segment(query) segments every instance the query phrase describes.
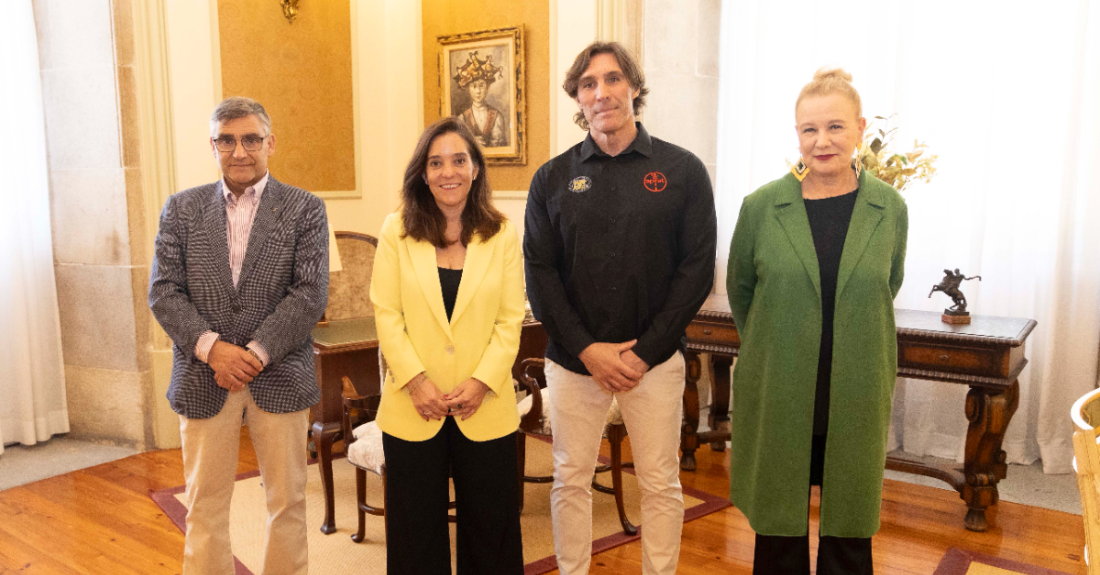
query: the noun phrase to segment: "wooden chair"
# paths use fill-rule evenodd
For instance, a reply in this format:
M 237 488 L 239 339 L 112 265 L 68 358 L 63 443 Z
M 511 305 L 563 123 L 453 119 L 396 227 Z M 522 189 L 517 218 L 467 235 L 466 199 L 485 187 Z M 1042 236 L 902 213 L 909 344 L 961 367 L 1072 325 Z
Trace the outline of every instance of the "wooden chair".
M 523 503 L 522 482 L 545 483 L 554 481 L 551 476 L 525 476 L 525 436 L 552 437 L 552 424 L 550 413 L 551 394 L 545 387 L 544 360 L 540 358 L 530 358 L 521 362 L 523 369 L 519 379 L 520 389 L 526 390 L 527 396 L 517 404 L 521 415 L 520 432 L 517 436 L 518 466 L 520 478 L 520 506 L 522 511 Z M 599 492 L 614 495 L 623 532 L 628 535 L 637 535 L 637 529 L 627 518 L 624 506 L 622 483 L 622 468 L 633 467 L 632 463 L 622 463 L 622 440 L 628 435 L 617 402 L 613 400 L 604 431 L 604 438 L 609 440 L 611 465 L 598 465 L 592 481 L 592 488 Z M 607 487 L 597 481 L 596 474 L 611 471 L 612 487 Z
M 1071 410 L 1071 416 L 1074 426 L 1073 443 L 1075 456 L 1074 462 L 1081 499 L 1086 540 L 1085 555 L 1089 575 L 1100 575 L 1100 448 L 1098 444 L 1100 433 L 1100 388 L 1083 396 L 1076 401 Z
M 384 500 L 380 506 L 371 506 L 366 499 L 368 471 L 379 477 L 382 483 L 384 499 L 387 477 L 381 431 L 378 427 L 375 418 L 381 397 L 380 395 L 365 396 L 358 394 L 350 377 L 344 376 L 342 393 L 344 405 L 342 427 L 346 445 L 347 460 L 355 467 L 356 481 L 356 501 L 358 521 L 357 532 L 350 537 L 357 544 L 365 539 L 365 515 L 382 516 L 385 522 L 387 516 Z M 388 369 L 382 355 L 379 353 L 381 381 L 385 382 Z M 449 514 L 448 521 L 454 523 L 456 519 L 454 514 Z M 455 508 L 455 502 L 451 501 L 449 505 L 450 510 Z M 385 524 L 388 539 L 388 520 Z
M 325 319 L 329 321 L 367 317 L 373 317 L 375 311 L 368 297 L 378 239 L 370 235 L 347 231 L 334 231 L 340 258 L 341 270 L 329 273 L 328 305 L 325 314 Z
M 343 420 L 342 425 L 348 461 L 355 466 L 358 521 L 358 531 L 350 537 L 357 544 L 365 539 L 365 514 L 385 517 L 384 500 L 381 506 L 376 507 L 368 504 L 366 500 L 367 477 L 365 472 L 370 471 L 381 479 L 384 495 L 386 482 L 385 462 L 382 444 L 382 432 L 374 421 L 380 401 L 381 395 L 362 396 L 358 394 L 350 378 L 343 376 Z M 388 523 L 386 529 L 388 535 Z

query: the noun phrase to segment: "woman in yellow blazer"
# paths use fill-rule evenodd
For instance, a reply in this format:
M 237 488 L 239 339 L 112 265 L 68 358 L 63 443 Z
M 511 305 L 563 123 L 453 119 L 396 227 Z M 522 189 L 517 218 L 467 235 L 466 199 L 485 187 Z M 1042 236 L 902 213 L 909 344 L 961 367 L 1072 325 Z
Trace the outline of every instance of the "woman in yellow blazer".
M 515 227 L 492 205 L 483 154 L 467 128 L 454 118 L 446 118 L 427 128 L 418 143 L 405 174 L 402 208 L 385 219 L 380 236 L 370 289 L 381 350 L 392 372 L 384 383 L 377 422 L 382 431 L 387 470 L 386 488 L 388 572 L 406 574 L 450 574 L 450 551 L 447 518 L 449 498 L 448 477 L 453 477 L 456 503 L 458 573 L 523 573 L 518 497 L 516 434 L 519 420 L 511 372 L 518 350 L 524 307 L 522 258 Z

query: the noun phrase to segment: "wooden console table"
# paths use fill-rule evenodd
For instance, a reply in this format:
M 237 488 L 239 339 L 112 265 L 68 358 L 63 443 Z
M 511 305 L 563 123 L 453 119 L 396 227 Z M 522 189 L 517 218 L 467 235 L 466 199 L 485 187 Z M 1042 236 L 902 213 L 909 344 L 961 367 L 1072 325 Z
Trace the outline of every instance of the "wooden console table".
M 311 427 L 310 432 L 319 462 L 318 468 L 325 493 L 325 513 L 321 531 L 326 534 L 335 532 L 333 493 L 332 448 L 335 441 L 341 438 L 343 408 L 341 392 L 343 376 L 348 376 L 355 384 L 359 393 L 365 395 L 378 395 L 381 389 L 378 365 L 378 343 L 374 317 L 329 321 L 327 325 L 315 327 L 312 331 L 313 336 L 316 374 L 321 393 L 321 400 L 310 408 Z
M 984 510 L 998 502 L 997 483 L 1007 475 L 1006 454 L 1001 448 L 1003 438 L 1018 404 L 1019 384 L 1017 378 L 1027 363 L 1024 353 L 1026 339 L 1037 324 L 1034 320 L 983 316 L 974 316 L 970 325 L 948 325 L 941 322 L 939 312 L 895 310 L 898 342 L 898 376 L 969 385 L 964 411 L 969 422 L 963 466 L 934 466 L 903 457 L 888 456 L 886 469 L 928 476 L 945 481 L 958 491 L 969 508 L 963 523 L 970 531 L 984 531 L 988 528 Z M 722 451 L 730 438 L 729 411 L 730 388 L 729 369 L 740 345 L 726 296 L 717 294 L 709 297 L 687 330 L 686 379 L 681 469 L 694 471 L 696 464 L 694 454 L 700 443 L 711 443 L 712 448 Z M 697 383 L 701 375 L 700 353 L 712 353 L 714 402 L 708 419 L 712 431 L 698 433 L 699 405 Z

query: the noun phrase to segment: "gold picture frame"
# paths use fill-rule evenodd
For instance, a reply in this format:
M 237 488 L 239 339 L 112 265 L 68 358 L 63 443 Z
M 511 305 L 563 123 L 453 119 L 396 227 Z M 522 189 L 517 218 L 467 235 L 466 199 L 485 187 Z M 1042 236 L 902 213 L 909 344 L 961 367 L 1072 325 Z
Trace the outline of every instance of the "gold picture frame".
M 487 163 L 491 165 L 527 165 L 526 136 L 524 35 L 522 25 L 450 35 L 438 36 L 439 51 L 440 116 L 457 116 L 469 127 L 481 144 Z

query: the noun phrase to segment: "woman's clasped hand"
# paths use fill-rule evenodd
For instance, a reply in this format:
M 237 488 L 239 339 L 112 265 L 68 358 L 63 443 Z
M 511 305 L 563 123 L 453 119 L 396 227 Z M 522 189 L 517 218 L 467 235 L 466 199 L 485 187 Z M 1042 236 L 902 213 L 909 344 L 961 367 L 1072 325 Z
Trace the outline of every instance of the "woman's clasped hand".
M 475 378 L 468 378 L 453 389 L 450 393 L 445 394 L 429 379 L 421 374 L 407 385 L 417 413 L 426 421 L 437 420 L 449 416 L 459 417 L 464 420 L 469 418 L 475 414 L 487 394 L 490 390 L 488 386 Z

